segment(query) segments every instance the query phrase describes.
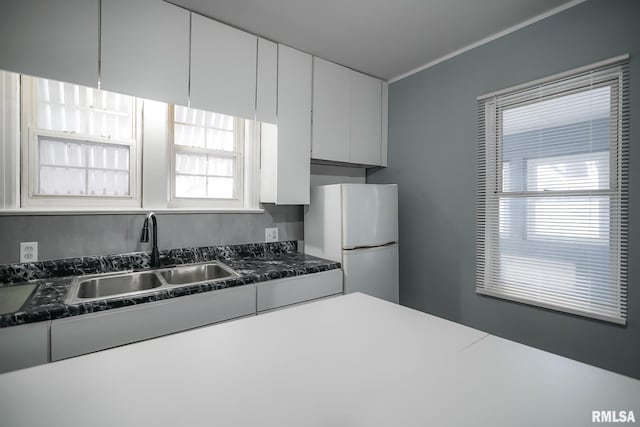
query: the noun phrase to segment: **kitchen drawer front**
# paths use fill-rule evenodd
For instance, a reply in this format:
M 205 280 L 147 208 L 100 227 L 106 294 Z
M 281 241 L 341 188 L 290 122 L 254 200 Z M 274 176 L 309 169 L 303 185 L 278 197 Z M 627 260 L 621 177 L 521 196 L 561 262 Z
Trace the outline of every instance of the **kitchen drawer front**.
M 237 287 L 202 293 L 129 307 L 53 321 L 51 327 L 51 357 L 53 361 L 80 355 L 156 337 L 255 313 L 255 285 L 246 285 Z
M 291 304 L 288 305 L 267 310 L 263 310 L 258 313 L 260 315 L 266 314 L 272 312 L 282 310 L 282 309 L 295 307 L 312 303 L 319 301 L 330 299 L 345 295 L 341 292 L 340 293 L 322 297 L 304 301 Z
M 258 312 L 264 311 L 288 305 L 341 293 L 343 292 L 342 277 L 342 270 L 337 269 L 328 271 L 282 279 L 258 283 L 256 286 L 257 290 L 257 308 Z
M 47 363 L 48 362 L 49 342 L 49 321 L 40 322 L 0 328 L 0 374 L 11 371 Z

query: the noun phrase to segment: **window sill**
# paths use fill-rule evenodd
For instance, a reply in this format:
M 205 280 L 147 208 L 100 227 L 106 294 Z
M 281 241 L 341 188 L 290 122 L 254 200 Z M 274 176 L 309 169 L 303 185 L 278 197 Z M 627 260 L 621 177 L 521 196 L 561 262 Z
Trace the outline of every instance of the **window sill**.
M 152 211 L 157 214 L 202 214 L 206 213 L 225 214 L 247 214 L 264 213 L 264 209 L 260 208 L 242 208 L 224 209 L 220 208 L 216 209 L 202 209 L 194 208 L 190 209 L 182 208 L 161 208 L 157 209 L 149 208 L 135 208 L 129 209 L 125 208 L 115 209 L 70 209 L 52 208 L 48 209 L 32 208 L 23 208 L 21 209 L 0 209 L 0 216 L 40 216 L 63 215 L 126 215 L 145 214 Z

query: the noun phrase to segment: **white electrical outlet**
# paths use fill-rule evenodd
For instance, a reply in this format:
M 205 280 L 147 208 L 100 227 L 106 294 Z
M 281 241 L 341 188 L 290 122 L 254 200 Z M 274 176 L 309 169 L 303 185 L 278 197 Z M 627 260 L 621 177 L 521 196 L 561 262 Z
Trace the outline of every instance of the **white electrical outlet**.
M 34 262 L 38 261 L 38 242 L 20 242 L 20 262 Z
M 265 228 L 265 240 L 267 243 L 272 242 L 277 242 L 278 240 L 278 229 L 279 228 L 276 227 L 272 228 Z

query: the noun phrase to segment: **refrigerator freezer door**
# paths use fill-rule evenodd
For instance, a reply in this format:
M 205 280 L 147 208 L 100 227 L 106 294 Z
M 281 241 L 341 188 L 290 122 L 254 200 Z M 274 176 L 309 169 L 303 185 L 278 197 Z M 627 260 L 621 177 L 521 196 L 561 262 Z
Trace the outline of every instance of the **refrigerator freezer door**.
M 399 303 L 399 279 L 398 244 L 364 249 L 350 250 L 343 251 L 344 293 L 360 292 L 395 303 Z
M 351 249 L 360 247 L 377 246 L 398 241 L 398 208 L 397 185 L 349 184 L 342 184 L 342 202 L 343 232 L 342 241 L 343 249 Z

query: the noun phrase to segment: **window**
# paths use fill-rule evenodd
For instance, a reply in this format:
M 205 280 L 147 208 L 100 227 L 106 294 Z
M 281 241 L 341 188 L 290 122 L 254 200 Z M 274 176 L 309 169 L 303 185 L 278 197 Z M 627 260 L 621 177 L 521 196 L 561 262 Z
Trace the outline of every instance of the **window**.
M 0 70 L 0 154 L 0 164 L 6 173 L 0 175 L 0 209 L 55 210 L 87 210 L 177 209 L 190 211 L 259 211 L 260 123 L 214 112 L 198 110 L 67 83 L 17 74 Z
M 628 61 L 623 57 L 479 98 L 479 174 L 477 280 L 476 288 L 478 293 L 624 324 L 626 319 L 628 168 Z
M 178 106 L 173 106 L 173 144 L 171 144 L 172 173 L 171 182 L 173 205 L 210 205 L 218 201 L 230 206 L 242 206 L 243 192 L 243 173 L 244 120 L 226 115 Z
M 505 236 L 509 235 L 510 231 L 510 217 L 509 200 L 503 199 L 499 203 L 499 214 L 500 218 L 499 225 L 499 230 L 500 234 Z M 502 167 L 502 184 L 504 188 L 510 188 L 511 177 L 510 162 L 503 162 Z
M 140 206 L 137 198 L 137 173 L 136 103 L 133 97 L 51 80 L 23 76 L 23 115 L 27 118 L 23 127 L 23 145 L 28 156 L 24 158 L 23 179 L 28 191 L 23 193 L 23 204 L 29 206 L 55 205 L 74 206 L 97 204 L 108 206 Z
M 587 243 L 596 243 L 607 244 L 609 237 L 609 221 L 608 198 L 603 196 L 569 196 L 552 200 L 541 198 L 529 200 L 529 216 L 532 220 L 531 227 L 527 230 L 529 239 L 550 239 L 574 241 L 581 240 Z M 584 153 L 532 159 L 526 160 L 527 180 L 527 188 L 532 191 L 574 191 L 609 188 L 609 151 Z

